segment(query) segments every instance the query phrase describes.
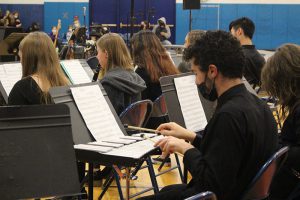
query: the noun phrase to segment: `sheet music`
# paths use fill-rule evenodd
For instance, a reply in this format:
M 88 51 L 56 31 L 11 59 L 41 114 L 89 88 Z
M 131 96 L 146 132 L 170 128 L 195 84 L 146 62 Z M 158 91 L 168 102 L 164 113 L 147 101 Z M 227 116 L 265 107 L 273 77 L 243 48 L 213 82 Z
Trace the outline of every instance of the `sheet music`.
M 0 65 L 0 80 L 7 95 L 8 96 L 15 83 L 22 79 L 22 67 L 21 63 L 11 63 L 9 64 L 4 64 Z
M 197 87 L 195 81 L 195 75 L 189 75 L 191 76 L 187 76 L 176 78 L 174 80 L 176 89 L 183 116 L 185 123 L 187 129 L 197 132 L 203 130 L 207 124 L 207 121 L 203 107 L 199 96 Z
M 99 86 L 97 85 L 89 85 L 91 86 L 74 87 L 70 89 L 74 98 L 76 104 L 86 124 L 91 133 L 96 140 L 97 141 L 103 141 L 105 138 L 114 137 L 114 136 L 119 137 L 124 136 L 124 135 L 118 124 L 107 103 L 105 99 Z
M 79 61 L 80 60 L 65 60 L 60 62 L 62 66 L 62 67 L 66 73 L 70 80 L 73 84 L 89 83 L 92 81 L 88 75 Z

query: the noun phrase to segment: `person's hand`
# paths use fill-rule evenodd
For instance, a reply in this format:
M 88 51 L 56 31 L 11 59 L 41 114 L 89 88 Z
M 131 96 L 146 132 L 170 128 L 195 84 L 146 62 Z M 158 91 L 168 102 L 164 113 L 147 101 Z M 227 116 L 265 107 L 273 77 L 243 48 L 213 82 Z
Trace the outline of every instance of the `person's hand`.
M 162 124 L 157 128 L 157 131 L 161 133 L 162 135 L 167 136 L 172 136 L 181 139 L 187 140 L 191 142 L 195 139 L 196 135 L 197 134 L 192 131 L 188 130 L 173 122 L 168 123 Z
M 167 33 L 164 32 L 160 32 L 161 35 L 165 37 L 167 37 Z
M 177 152 L 182 154 L 183 155 L 184 155 L 186 151 L 192 148 L 194 148 L 191 144 L 184 141 L 184 140 L 169 136 L 167 137 L 163 137 L 165 138 L 161 139 L 154 144 L 155 147 L 160 147 L 160 149 L 164 152 L 168 154 L 175 153 Z

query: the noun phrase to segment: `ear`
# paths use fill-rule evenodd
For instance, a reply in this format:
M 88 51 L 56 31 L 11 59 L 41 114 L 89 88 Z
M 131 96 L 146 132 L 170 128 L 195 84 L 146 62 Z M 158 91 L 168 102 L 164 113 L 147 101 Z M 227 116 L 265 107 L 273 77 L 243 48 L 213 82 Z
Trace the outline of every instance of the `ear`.
M 208 77 L 211 79 L 217 78 L 216 77 L 218 74 L 218 69 L 215 65 L 211 64 L 208 66 Z
M 243 34 L 244 33 L 242 28 L 238 28 L 236 32 L 239 36 Z
M 107 50 L 103 51 L 105 52 L 105 57 L 108 58 L 108 54 Z

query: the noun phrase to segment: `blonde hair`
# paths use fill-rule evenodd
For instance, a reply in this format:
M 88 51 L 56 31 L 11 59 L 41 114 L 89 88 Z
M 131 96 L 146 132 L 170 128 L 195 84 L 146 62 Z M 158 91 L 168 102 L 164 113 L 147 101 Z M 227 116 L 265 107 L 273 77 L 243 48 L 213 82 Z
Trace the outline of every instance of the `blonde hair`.
M 278 98 L 284 118 L 288 112 L 292 113 L 297 106 L 300 105 L 300 50 L 300 46 L 293 44 L 285 44 L 277 49 L 274 55 L 269 58 L 266 63 L 262 70 L 261 77 L 262 85 L 266 90 L 270 96 Z
M 51 87 L 68 85 L 69 83 L 60 66 L 59 60 L 52 41 L 49 36 L 45 33 L 41 32 L 32 32 L 23 39 L 19 45 L 19 49 L 22 55 L 21 63 L 22 65 L 22 78 L 34 75 L 34 74 L 38 75 L 39 79 L 42 83 L 43 88 L 41 88 L 42 94 L 42 99 L 41 99 L 44 103 L 48 103 L 49 96 L 48 92 Z
M 104 35 L 97 41 L 97 47 L 98 51 L 103 50 L 101 51 L 106 51 L 108 55 L 108 60 L 107 67 L 102 67 L 99 77 L 102 78 L 106 73 L 106 72 L 115 67 L 120 67 L 127 70 L 133 70 L 133 66 L 131 57 L 127 47 L 124 41 L 118 34 L 114 33 L 108 33 Z

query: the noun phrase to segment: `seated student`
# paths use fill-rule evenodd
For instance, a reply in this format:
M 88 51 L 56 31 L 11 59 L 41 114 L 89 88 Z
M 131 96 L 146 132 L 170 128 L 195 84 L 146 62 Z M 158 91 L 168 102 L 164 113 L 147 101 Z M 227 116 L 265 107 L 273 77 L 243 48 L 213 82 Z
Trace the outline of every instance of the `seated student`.
M 185 38 L 184 48 L 187 48 L 192 45 L 205 34 L 205 31 L 201 30 L 193 30 L 189 32 L 188 33 Z M 178 65 L 178 70 L 183 73 L 190 72 L 191 70 L 191 64 L 189 62 L 183 61 Z
M 145 21 L 141 21 L 140 26 L 140 30 L 150 30 L 150 23 L 148 21 L 144 20 Z
M 11 105 L 22 105 L 41 104 L 45 104 L 52 103 L 48 92 L 51 87 L 68 85 L 69 83 L 68 79 L 65 76 L 60 66 L 60 64 L 52 42 L 50 38 L 46 33 L 40 32 L 32 32 L 21 41 L 19 48 L 19 54 L 22 66 L 22 79 L 15 84 L 9 95 L 8 102 Z
M 147 87 L 142 93 L 142 99 L 149 99 L 153 101 L 162 94 L 160 85 L 159 78 L 163 76 L 178 74 L 179 72 L 173 63 L 169 55 L 158 39 L 153 32 L 149 31 L 140 31 L 134 35 L 131 41 L 132 48 L 133 52 L 133 59 L 134 63 L 137 67 L 135 71 L 145 82 Z
M 300 182 L 299 175 L 300 177 L 300 159 L 299 161 L 300 153 L 300 87 L 299 89 L 300 81 L 300 46 L 293 44 L 285 44 L 277 49 L 274 55 L 268 59 L 268 60 L 262 71 L 262 85 L 272 97 L 278 98 L 284 118 L 286 117 L 285 121 L 281 130 L 280 139 L 280 144 L 284 146 L 288 145 L 290 148 L 287 159 L 283 166 L 273 181 L 271 188 L 271 199 L 282 200 L 288 199 L 289 195 L 293 191 Z M 300 189 L 298 185 L 298 194 L 291 199 L 300 199 Z
M 157 25 L 154 26 L 152 32 L 156 34 L 156 35 L 160 40 L 163 45 L 171 45 L 171 42 L 168 40 L 171 36 L 171 32 L 169 27 L 166 22 L 166 18 L 162 17 L 157 20 Z
M 117 34 L 113 33 L 107 33 L 100 38 L 97 42 L 97 47 L 98 53 L 97 57 L 101 66 L 101 70 L 99 76 L 102 85 L 107 93 L 110 100 L 118 115 L 127 107 L 132 103 L 141 100 L 141 93 L 146 87 L 144 80 L 140 76 L 135 73 L 130 55 L 125 43 L 121 37 Z
M 19 13 L 20 12 L 16 11 L 12 13 L 14 14 L 13 15 L 15 19 L 15 26 L 17 27 L 21 27 L 22 25 L 20 18 Z
M 58 86 L 64 86 L 69 84 L 69 82 L 65 75 L 60 66 L 59 59 L 52 42 L 50 38 L 46 33 L 40 32 L 31 32 L 22 40 L 19 46 L 19 54 L 22 66 L 22 79 L 15 84 L 9 95 L 8 102 L 9 105 L 25 105 L 44 104 L 48 104 L 52 103 L 51 98 L 48 93 L 50 88 Z M 80 162 L 78 164 L 79 178 L 79 182 L 84 178 L 85 168 L 85 164 Z M 81 191 L 86 194 L 84 189 Z M 86 195 L 81 196 L 86 197 Z
M 234 200 L 239 199 L 256 174 L 263 165 L 276 150 L 277 144 L 277 132 L 275 120 L 268 106 L 255 96 L 248 92 L 241 80 L 244 62 L 244 56 L 239 43 L 231 34 L 223 31 L 208 31 L 204 36 L 193 45 L 188 48 L 185 55 L 187 60 L 192 60 L 192 70 L 196 75 L 196 82 L 203 96 L 210 100 L 218 99 L 218 104 L 214 115 L 205 128 L 204 132 L 201 136 L 174 123 L 163 124 L 157 129 L 163 135 L 168 136 L 158 141 L 155 145 L 160 147 L 164 151 L 169 153 L 178 152 L 184 155 L 183 162 L 191 174 L 193 179 L 187 184 L 172 185 L 164 188 L 156 195 L 145 197 L 140 199 L 164 199 L 181 200 L 196 194 L 207 190 L 216 193 L 218 199 L 225 200 Z M 189 140 L 191 144 L 184 141 Z
M 264 64 L 265 64 L 265 60 L 263 56 L 259 54 L 252 42 L 252 38 L 255 31 L 255 26 L 252 20 L 248 18 L 244 17 L 235 20 L 231 22 L 229 26 L 229 30 L 240 42 L 242 46 L 246 59 L 244 71 L 244 76 L 250 84 L 254 86 L 254 87 L 260 85 L 260 78 L 261 70 Z

